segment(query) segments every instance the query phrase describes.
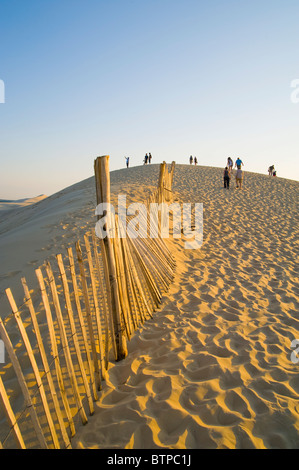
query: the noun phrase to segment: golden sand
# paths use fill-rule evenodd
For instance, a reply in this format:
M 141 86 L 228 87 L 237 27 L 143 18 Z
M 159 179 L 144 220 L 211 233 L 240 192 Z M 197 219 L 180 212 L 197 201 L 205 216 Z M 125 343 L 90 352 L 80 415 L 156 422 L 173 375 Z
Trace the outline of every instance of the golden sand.
M 229 191 L 223 188 L 222 169 L 177 164 L 174 180 L 175 198 L 181 202 L 204 203 L 204 241 L 200 250 L 185 250 L 183 239 L 168 241 L 177 261 L 176 275 L 170 290 L 163 296 L 161 307 L 132 338 L 128 345 L 129 355 L 125 360 L 110 365 L 95 412 L 85 427 L 81 426 L 72 442 L 74 448 L 134 449 L 192 449 L 299 448 L 299 364 L 291 361 L 291 342 L 299 337 L 298 302 L 298 182 L 246 172 L 243 188 L 237 191 L 233 179 Z M 45 258 L 95 223 L 94 213 L 95 199 L 92 178 L 61 192 L 60 196 L 44 199 L 33 210 L 44 214 L 43 225 L 36 218 L 36 229 L 45 236 L 42 242 L 39 238 L 26 254 L 20 249 L 20 264 L 15 260 L 10 266 L 8 256 L 2 269 L 1 291 L 5 287 L 14 287 L 19 271 L 29 270 L 31 261 Z M 156 186 L 159 170 L 158 164 L 121 170 L 111 173 L 114 201 L 118 192 L 128 193 L 128 201 L 143 202 L 151 186 Z M 6 221 L 16 239 L 22 234 L 22 225 L 15 229 Z M 8 241 L 0 231 L 0 244 Z M 11 272 L 8 279 L 4 273 Z M 59 197 L 63 204 L 58 206 Z
M 201 448 L 296 448 L 299 444 L 299 366 L 291 361 L 291 341 L 299 337 L 298 304 L 298 182 L 278 179 L 256 174 L 245 174 L 243 190 L 236 190 L 232 179 L 230 191 L 222 188 L 222 169 L 177 165 L 175 173 L 174 188 L 180 201 L 204 203 L 204 243 L 200 250 L 184 250 L 183 239 L 170 242 L 177 261 L 176 278 L 170 290 L 164 297 L 161 309 L 134 336 L 129 345 L 129 355 L 123 362 L 111 365 L 104 389 L 88 426 L 80 431 L 73 442 L 77 448 L 146 448 L 194 449 Z

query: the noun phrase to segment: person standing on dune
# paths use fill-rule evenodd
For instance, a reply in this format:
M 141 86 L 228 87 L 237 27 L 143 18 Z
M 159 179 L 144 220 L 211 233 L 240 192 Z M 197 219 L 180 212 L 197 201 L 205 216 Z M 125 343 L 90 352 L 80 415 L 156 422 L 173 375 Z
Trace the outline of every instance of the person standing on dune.
M 268 172 L 269 176 L 273 176 L 274 169 L 274 165 L 272 165 L 268 168 Z
M 225 167 L 224 172 L 224 176 L 223 174 L 224 180 L 224 188 L 230 189 L 229 188 L 230 177 L 228 167 Z

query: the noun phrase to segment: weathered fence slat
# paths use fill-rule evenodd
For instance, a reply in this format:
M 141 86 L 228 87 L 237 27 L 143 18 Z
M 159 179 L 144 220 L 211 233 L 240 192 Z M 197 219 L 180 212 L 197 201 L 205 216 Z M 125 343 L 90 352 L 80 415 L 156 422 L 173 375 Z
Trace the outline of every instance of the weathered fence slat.
M 127 319 L 130 330 L 130 335 L 133 335 L 134 327 L 132 317 L 132 306 L 130 300 L 129 290 L 128 275 L 126 271 L 125 260 L 122 242 L 122 238 L 116 237 L 117 250 L 119 259 L 120 273 L 120 282 L 123 293 Z
M 103 338 L 101 322 L 99 305 L 96 286 L 95 280 L 95 276 L 93 262 L 88 236 L 85 233 L 84 239 L 86 250 L 88 264 L 90 276 L 92 291 L 95 310 L 95 315 L 97 328 L 98 340 L 99 350 L 101 365 L 101 375 L 103 380 L 105 377 L 105 362 L 103 346 L 102 344 Z
M 79 241 L 76 243 L 76 247 L 77 257 L 78 261 L 80 270 L 81 282 L 82 287 L 86 312 L 86 316 L 91 347 L 94 367 L 96 377 L 97 387 L 98 391 L 102 389 L 100 365 L 100 361 L 98 359 L 98 355 L 96 349 L 96 345 L 93 328 L 92 321 L 92 315 L 90 303 L 85 269 L 84 264 L 82 250 Z
M 54 361 L 57 379 L 64 407 L 69 425 L 70 429 L 71 436 L 75 436 L 75 428 L 73 419 L 70 408 L 69 401 L 66 391 L 60 364 L 56 336 L 53 321 L 50 304 L 46 290 L 45 284 L 42 272 L 40 268 L 35 271 L 38 280 L 41 292 L 43 303 L 45 310 L 46 314 L 49 333 L 51 343 L 52 353 Z
M 46 264 L 46 271 L 47 273 L 55 309 L 59 327 L 60 335 L 64 352 L 66 363 L 67 368 L 71 383 L 74 396 L 83 424 L 86 424 L 88 420 L 84 409 L 80 394 L 73 363 L 71 356 L 63 319 L 56 285 L 52 270 L 49 261 Z
M 128 298 L 131 308 L 130 310 L 131 314 L 131 319 L 132 325 L 135 330 L 137 329 L 139 325 L 138 312 L 139 307 L 137 304 L 135 290 L 135 286 L 133 285 L 131 268 L 128 259 L 125 247 L 124 246 L 124 239 L 122 238 L 121 237 L 120 242 L 123 255 L 124 266 L 124 270 L 127 276 L 128 288 Z M 130 299 L 129 291 L 130 291 L 131 297 Z
M 124 283 L 123 270 L 121 254 L 119 247 L 118 240 L 116 237 L 112 240 L 115 257 L 115 260 L 117 277 L 119 292 L 120 305 L 122 310 L 122 318 L 124 326 L 128 340 L 130 340 L 132 332 L 130 327 L 129 316 L 128 318 L 129 310 L 128 305 L 126 297 L 126 287 Z
M 0 400 L 5 413 L 12 432 L 19 448 L 24 449 L 26 449 L 26 447 L 19 427 L 16 418 L 12 409 L 2 380 L 1 375 L 0 376 Z
M 25 295 L 25 300 L 29 310 L 39 349 L 45 373 L 48 383 L 52 400 L 54 404 L 56 414 L 59 424 L 64 443 L 66 448 L 71 448 L 70 440 L 67 433 L 60 406 L 56 390 L 54 384 L 51 371 L 49 365 L 42 338 L 36 316 L 36 314 L 30 294 L 28 286 L 25 278 L 21 278 L 22 283 Z
M 104 320 L 105 329 L 104 338 L 104 350 L 105 370 L 109 369 L 108 368 L 109 344 L 109 319 L 108 310 L 106 302 L 105 292 L 103 282 L 100 264 L 100 256 L 98 252 L 96 239 L 94 229 L 92 232 L 92 241 L 95 263 L 96 261 L 96 269 L 99 285 L 100 294 L 99 297 L 102 298 L 102 304 Z
M 127 243 L 127 238 L 124 238 L 124 244 L 131 267 L 134 274 L 134 280 L 136 284 L 137 288 L 136 293 L 138 293 L 140 296 L 142 300 L 145 307 L 146 311 L 150 317 L 152 317 L 152 313 L 144 292 L 140 280 L 135 264 L 132 257 L 132 245 Z M 140 310 L 142 321 L 143 324 L 145 320 L 145 315 L 142 309 Z
M 5 345 L 6 350 L 8 353 L 17 377 L 20 386 L 25 400 L 26 406 L 28 408 L 31 419 L 40 445 L 43 449 L 47 449 L 48 447 L 47 443 L 40 424 L 35 408 L 33 405 L 31 397 L 19 362 L 15 351 L 8 335 L 2 319 L 0 317 L 0 331 L 1 337 Z
M 90 412 L 91 416 L 94 412 L 94 407 L 91 392 L 82 357 L 79 343 L 76 329 L 74 320 L 73 311 L 70 298 L 70 294 L 66 275 L 63 260 L 61 255 L 57 255 L 57 261 L 63 285 L 64 295 L 65 296 L 66 308 L 68 315 L 73 340 L 74 344 L 79 367 L 84 386 L 85 392 L 88 402 Z M 87 346 L 85 344 L 85 349 Z
M 114 324 L 115 320 L 115 316 L 112 311 L 112 304 L 110 284 L 109 266 L 108 264 L 106 251 L 104 245 L 104 243 L 102 239 L 99 240 L 100 244 L 101 254 L 103 263 L 105 283 L 108 301 L 109 317 L 109 325 L 113 351 L 115 360 L 117 360 L 118 356 L 118 350 L 116 340 L 116 336 L 115 334 L 116 328 Z
M 73 253 L 71 246 L 68 250 L 68 254 L 70 271 L 72 280 L 73 290 L 76 308 L 81 330 L 82 336 L 85 347 L 85 351 L 87 359 L 89 375 L 90 375 L 91 386 L 93 394 L 93 398 L 95 401 L 98 400 L 97 386 L 95 376 L 96 376 L 93 364 L 91 357 L 89 344 L 87 334 L 86 328 L 82 312 L 79 294 L 77 279 L 75 269 Z
M 48 401 L 43 383 L 30 342 L 25 328 L 22 321 L 21 317 L 14 299 L 10 289 L 6 289 L 6 294 L 16 321 L 28 355 L 32 368 L 38 388 L 44 410 L 52 438 L 54 448 L 59 449 L 60 447 L 55 427 L 49 407 Z

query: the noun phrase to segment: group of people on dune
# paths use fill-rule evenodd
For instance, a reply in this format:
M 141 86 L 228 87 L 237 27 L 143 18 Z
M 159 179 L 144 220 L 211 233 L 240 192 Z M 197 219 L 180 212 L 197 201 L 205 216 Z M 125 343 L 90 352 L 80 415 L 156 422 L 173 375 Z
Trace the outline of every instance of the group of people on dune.
M 269 176 L 274 176 L 275 178 L 276 174 L 276 171 L 274 165 L 272 165 L 268 168 L 268 172 Z
M 229 188 L 230 180 L 232 173 L 234 164 L 232 159 L 229 156 L 227 160 L 227 165 L 224 170 L 223 178 L 224 180 L 224 188 L 230 189 Z M 235 176 L 236 182 L 236 186 L 237 190 L 242 188 L 243 179 L 243 175 L 242 166 L 244 165 L 241 159 L 239 158 L 238 158 L 235 163 L 235 168 L 238 168 L 237 169 Z M 268 168 L 268 172 L 270 176 L 276 176 L 276 171 L 273 164 Z
M 224 188 L 225 188 L 229 189 L 230 181 L 232 174 L 234 164 L 232 159 L 229 156 L 227 160 L 227 165 L 224 170 Z M 236 175 L 235 174 L 236 182 L 236 187 L 241 189 L 242 185 L 243 177 L 242 166 L 244 165 L 241 159 L 238 157 L 235 163 L 235 168 L 237 168 Z M 192 154 L 189 159 L 189 162 L 192 166 L 193 162 L 196 166 L 198 162 L 196 157 L 192 158 Z
M 151 153 L 146 153 L 146 154 L 143 160 L 143 164 L 147 164 L 149 163 L 150 165 L 152 158 L 152 157 Z M 126 163 L 126 167 L 129 168 L 130 161 L 130 157 L 125 156 Z
M 237 189 L 241 189 L 242 187 L 244 175 L 243 174 L 242 167 L 244 164 L 242 160 L 238 157 L 235 162 L 235 166 L 231 157 L 228 157 L 226 166 L 224 170 L 223 176 L 224 186 L 225 189 L 229 189 L 230 185 L 230 181 L 232 176 L 234 166 L 237 169 L 235 174 L 236 186 Z M 144 164 L 151 163 L 152 158 L 151 153 L 145 155 L 143 162 Z M 268 174 L 271 176 L 276 176 L 276 171 L 273 164 L 268 169 Z M 191 155 L 189 159 L 189 163 L 197 165 L 198 161 L 197 158 Z M 129 157 L 125 157 L 127 169 L 129 166 Z
M 189 163 L 192 165 L 194 161 L 195 166 L 196 164 L 197 166 L 198 160 L 197 162 L 197 158 L 196 156 L 193 158 L 192 154 L 189 159 Z
M 232 159 L 229 156 L 227 160 L 227 165 L 224 170 L 223 178 L 224 180 L 224 188 L 229 189 L 231 176 L 232 176 L 233 168 L 234 164 Z M 242 166 L 244 165 L 241 159 L 238 157 L 235 163 L 235 168 L 237 168 L 236 175 L 235 173 L 236 184 L 236 188 L 240 189 L 242 188 L 243 176 Z

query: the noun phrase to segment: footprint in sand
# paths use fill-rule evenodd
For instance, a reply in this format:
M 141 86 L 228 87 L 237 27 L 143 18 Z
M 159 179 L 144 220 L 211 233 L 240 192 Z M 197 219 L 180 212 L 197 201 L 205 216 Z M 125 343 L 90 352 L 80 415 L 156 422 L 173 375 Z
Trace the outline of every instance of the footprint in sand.
M 32 260 L 27 263 L 29 265 L 35 265 L 40 261 L 36 260 Z
M 159 400 L 166 400 L 171 396 L 172 390 L 172 385 L 171 378 L 168 376 L 164 377 L 160 377 L 156 379 L 154 379 L 152 386 L 152 390 L 157 397 L 159 397 Z
M 251 419 L 254 414 L 250 411 L 250 407 L 245 398 L 243 397 L 242 396 L 240 392 L 235 390 L 230 390 L 226 393 L 224 401 L 228 409 L 236 414 L 241 416 L 246 419 Z
M 198 406 L 198 414 L 201 420 L 208 426 L 232 426 L 239 423 L 241 420 L 241 418 L 235 414 L 223 409 L 217 402 L 216 400 L 212 400 L 204 406 Z
M 22 272 L 20 271 L 12 271 L 8 272 L 8 273 L 4 275 L 0 275 L 0 281 L 4 280 L 4 279 L 16 276 L 20 274 Z

